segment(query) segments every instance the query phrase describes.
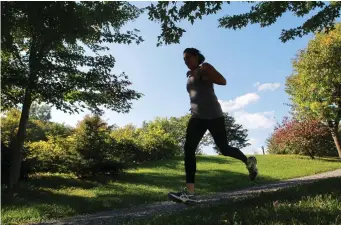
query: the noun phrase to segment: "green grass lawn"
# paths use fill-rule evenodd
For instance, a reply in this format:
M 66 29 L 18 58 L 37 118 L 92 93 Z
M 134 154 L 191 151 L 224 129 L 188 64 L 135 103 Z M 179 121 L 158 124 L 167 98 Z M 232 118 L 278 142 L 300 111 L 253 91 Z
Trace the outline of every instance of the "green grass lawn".
M 341 178 L 331 178 L 326 180 L 322 180 L 312 184 L 304 185 L 272 193 L 268 193 L 242 201 L 238 200 L 231 201 L 226 201 L 216 206 L 196 208 L 191 208 L 175 215 L 169 215 L 157 216 L 143 220 L 131 221 L 123 224 L 127 225 L 158 225 L 162 224 L 173 225 L 186 225 L 190 224 L 203 225 L 253 225 L 260 224 L 267 225 L 304 224 L 309 225 L 313 224 L 326 225 L 341 225 Z
M 96 212 L 104 210 L 133 206 L 144 203 L 167 200 L 167 193 L 172 190 L 176 190 L 184 185 L 184 169 L 182 156 L 174 159 L 147 163 L 139 166 L 138 168 L 129 170 L 115 179 L 98 179 L 94 181 L 83 181 L 69 175 L 47 174 L 33 177 L 29 183 L 24 183 L 20 192 L 15 194 L 6 193 L 6 191 L 2 191 L 2 206 L 1 211 L 3 224 L 13 224 L 45 221 L 51 219 L 71 216 L 79 214 Z M 230 158 L 220 157 L 199 156 L 197 168 L 197 194 L 204 194 L 231 190 L 244 187 L 298 177 L 341 168 L 340 162 L 335 159 L 321 159 L 312 160 L 306 157 L 292 156 L 258 156 L 260 176 L 255 182 L 250 182 L 244 164 Z

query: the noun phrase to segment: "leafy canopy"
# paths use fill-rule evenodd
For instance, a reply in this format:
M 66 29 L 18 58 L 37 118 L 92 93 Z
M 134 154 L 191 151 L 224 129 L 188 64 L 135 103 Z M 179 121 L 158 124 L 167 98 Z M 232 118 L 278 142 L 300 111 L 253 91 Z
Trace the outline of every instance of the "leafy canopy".
M 131 100 L 140 98 L 141 94 L 129 88 L 130 82 L 125 74 L 115 75 L 113 71 L 115 59 L 109 52 L 107 44 L 114 43 L 129 44 L 134 42 L 138 44 L 143 41 L 136 30 L 121 32 L 120 28 L 126 23 L 137 18 L 142 11 L 128 2 L 67 2 L 63 1 L 45 2 L 27 2 L 1 2 L 2 33 L 1 38 L 2 89 L 1 94 L 3 108 L 7 109 L 24 103 L 25 93 L 35 101 L 53 105 L 58 109 L 67 112 L 77 112 L 85 108 L 101 114 L 103 107 L 119 112 L 128 112 L 131 107 Z
M 233 15 L 227 15 L 218 19 L 219 27 L 231 29 L 240 29 L 250 24 L 260 24 L 261 27 L 266 27 L 275 23 L 284 13 L 289 12 L 293 14 L 293 16 L 300 17 L 308 15 L 312 12 L 317 12 L 313 15 L 302 24 L 290 29 L 283 29 L 280 38 L 282 42 L 286 42 L 297 37 L 301 37 L 313 32 L 332 29 L 335 23 L 335 19 L 340 18 L 341 2 L 337 1 L 330 2 L 316 1 L 261 1 L 259 2 L 246 2 L 251 5 L 250 12 Z M 201 19 L 205 16 L 215 14 L 222 10 L 223 3 L 230 4 L 230 2 L 214 1 L 187 1 L 183 2 L 171 1 L 160 1 L 156 3 L 152 3 L 147 7 L 150 20 L 161 23 L 161 33 L 158 37 L 158 45 L 164 44 L 179 43 L 180 39 L 185 31 L 185 30 L 177 25 L 180 21 L 187 20 L 193 24 L 197 19 Z
M 317 33 L 315 39 L 310 41 L 307 48 L 300 51 L 296 59 L 293 61 L 294 73 L 286 79 L 286 91 L 291 97 L 294 107 L 295 112 L 298 118 L 303 118 L 308 117 L 317 119 L 328 123 L 330 127 L 338 127 L 341 117 L 341 24 L 337 24 L 336 29 L 328 33 Z

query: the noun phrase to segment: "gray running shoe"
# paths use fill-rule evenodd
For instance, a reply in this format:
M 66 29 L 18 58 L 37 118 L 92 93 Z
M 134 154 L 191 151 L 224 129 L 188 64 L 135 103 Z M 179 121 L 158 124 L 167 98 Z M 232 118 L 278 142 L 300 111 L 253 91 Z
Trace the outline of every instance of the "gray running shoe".
M 168 195 L 169 199 L 171 200 L 179 203 L 194 204 L 200 202 L 196 199 L 196 195 L 188 192 L 187 188 L 184 188 L 184 189 L 178 192 L 170 192 Z

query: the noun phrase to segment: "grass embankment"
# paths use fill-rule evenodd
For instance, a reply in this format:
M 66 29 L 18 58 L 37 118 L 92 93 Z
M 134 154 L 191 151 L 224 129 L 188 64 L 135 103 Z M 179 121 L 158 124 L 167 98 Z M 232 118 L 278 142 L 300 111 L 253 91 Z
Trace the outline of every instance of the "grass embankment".
M 240 201 L 236 201 L 223 202 L 217 206 L 201 208 L 189 209 L 178 214 L 174 215 L 168 215 L 158 216 L 138 221 L 129 221 L 123 225 L 158 225 L 162 224 L 173 225 L 186 225 L 190 224 L 203 225 L 256 225 L 260 224 L 265 225 L 272 225 L 301 224 L 309 225 L 313 224 L 326 225 L 341 225 L 341 178 L 331 178 L 326 180 L 322 180 L 315 183 L 288 189 L 272 193 L 261 194 L 260 196 Z
M 167 200 L 167 193 L 171 190 L 178 190 L 184 183 L 184 169 L 182 156 L 175 159 L 146 163 L 135 169 L 131 169 L 114 180 L 100 179 L 93 181 L 80 180 L 70 175 L 52 174 L 46 174 L 33 177 L 31 181 L 23 184 L 19 193 L 13 194 L 2 191 L 2 224 L 19 224 L 44 221 L 51 219 L 101 211 L 111 209 L 134 206 L 138 204 Z M 310 175 L 340 168 L 341 164 L 335 159 L 322 159 L 311 160 L 305 157 L 291 156 L 258 156 L 260 176 L 255 182 L 249 182 L 247 175 L 247 171 L 242 163 L 230 158 L 206 156 L 198 156 L 197 161 L 197 194 L 204 194 L 225 191 L 297 177 Z

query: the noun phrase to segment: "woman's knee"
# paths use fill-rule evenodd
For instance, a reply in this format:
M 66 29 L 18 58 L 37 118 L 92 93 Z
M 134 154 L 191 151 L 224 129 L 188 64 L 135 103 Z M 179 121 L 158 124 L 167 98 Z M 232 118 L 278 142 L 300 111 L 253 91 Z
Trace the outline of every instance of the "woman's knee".
M 222 153 L 221 154 L 225 156 L 230 156 L 232 151 L 234 151 L 234 148 L 226 144 L 227 145 L 225 145 L 220 148 L 218 146 L 218 150 Z

